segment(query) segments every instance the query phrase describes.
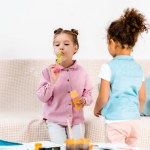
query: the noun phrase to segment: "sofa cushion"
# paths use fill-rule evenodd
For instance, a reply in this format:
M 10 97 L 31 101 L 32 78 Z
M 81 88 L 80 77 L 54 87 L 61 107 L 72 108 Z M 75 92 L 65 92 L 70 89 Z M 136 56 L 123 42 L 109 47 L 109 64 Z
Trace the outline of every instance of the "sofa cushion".
M 99 117 L 87 118 L 85 122 L 86 133 L 85 131 L 85 137 L 90 139 L 92 143 L 93 142 L 100 142 L 104 143 L 105 141 L 105 123 L 104 119 L 105 120 L 103 116 L 100 115 Z
M 25 113 L 20 113 L 22 112 L 14 113 L 15 112 L 3 113 L 1 111 L 0 116 L 0 131 L 4 131 L 2 132 L 0 132 L 0 139 L 1 139 L 14 142 L 31 142 L 38 141 L 49 140 L 47 128 L 44 120 L 42 120 L 38 113 L 31 113 L 33 112 Z
M 146 93 L 146 100 L 142 113 L 142 115 L 146 116 L 150 116 L 150 77 L 148 77 L 145 79 Z

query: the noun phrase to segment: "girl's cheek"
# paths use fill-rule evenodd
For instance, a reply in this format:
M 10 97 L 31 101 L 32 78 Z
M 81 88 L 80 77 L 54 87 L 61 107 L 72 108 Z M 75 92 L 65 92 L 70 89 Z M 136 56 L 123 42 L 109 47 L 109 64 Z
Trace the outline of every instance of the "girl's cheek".
M 66 51 L 69 51 L 71 49 L 68 45 L 68 47 L 66 47 Z
M 67 59 L 64 55 L 61 60 L 61 62 L 65 61 Z

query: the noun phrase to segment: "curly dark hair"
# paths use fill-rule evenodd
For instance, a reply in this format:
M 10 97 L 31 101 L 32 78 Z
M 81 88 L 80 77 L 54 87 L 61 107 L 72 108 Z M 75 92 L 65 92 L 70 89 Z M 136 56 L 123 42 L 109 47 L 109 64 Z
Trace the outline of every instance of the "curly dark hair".
M 107 30 L 107 36 L 108 40 L 113 39 L 115 41 L 119 42 L 121 45 L 124 49 L 126 44 L 129 48 L 135 47 L 134 46 L 137 40 L 139 35 L 143 32 L 145 31 L 148 32 L 149 26 L 146 22 L 145 16 L 143 14 L 139 13 L 139 11 L 133 8 L 131 9 L 127 8 L 124 12 L 124 15 L 122 16 L 118 19 L 112 22 Z
M 78 37 L 77 39 L 78 34 L 78 30 L 74 29 L 68 30 L 64 30 L 61 28 L 59 28 L 55 30 L 54 33 L 54 40 L 56 36 L 62 33 L 64 33 L 68 34 L 72 36 L 73 43 L 77 45 L 79 49 Z

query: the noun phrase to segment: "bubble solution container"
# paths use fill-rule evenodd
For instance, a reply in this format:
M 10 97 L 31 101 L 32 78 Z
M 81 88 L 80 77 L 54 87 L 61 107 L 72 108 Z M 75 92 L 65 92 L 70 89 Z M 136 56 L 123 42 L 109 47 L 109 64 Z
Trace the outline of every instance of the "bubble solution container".
M 84 139 L 80 139 L 79 142 L 79 150 L 90 150 L 90 139 L 86 138 L 82 138 Z
M 40 143 L 35 143 L 35 147 L 34 150 L 39 150 L 39 148 L 42 148 L 42 144 Z
M 90 139 L 85 139 L 87 138 L 83 139 L 85 138 L 77 140 L 72 139 L 68 139 L 65 141 L 66 145 L 66 150 L 89 150 L 90 148 Z
M 80 110 L 81 108 L 82 107 L 77 105 L 77 104 L 80 100 L 80 98 L 78 96 L 78 92 L 76 90 L 72 90 L 70 93 L 70 95 L 72 99 L 73 104 L 76 110 Z

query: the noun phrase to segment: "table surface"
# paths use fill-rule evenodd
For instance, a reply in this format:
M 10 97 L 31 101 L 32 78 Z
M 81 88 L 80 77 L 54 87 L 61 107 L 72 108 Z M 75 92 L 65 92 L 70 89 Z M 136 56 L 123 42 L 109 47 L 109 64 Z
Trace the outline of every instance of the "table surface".
M 37 141 L 39 142 L 24 143 L 23 145 L 17 146 L 0 146 L 0 150 L 34 150 L 35 144 L 36 143 L 41 143 L 42 145 L 42 147 L 61 147 L 61 150 L 65 150 L 66 149 L 65 144 L 61 145 L 53 143 L 49 141 Z M 116 143 L 118 144 L 106 143 L 91 143 L 93 146 L 93 150 L 150 150 L 150 148 L 146 148 L 132 147 L 127 146 L 129 145 L 124 144 Z

